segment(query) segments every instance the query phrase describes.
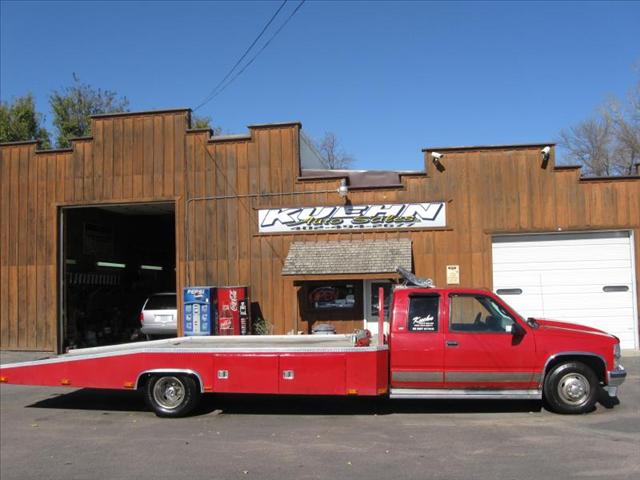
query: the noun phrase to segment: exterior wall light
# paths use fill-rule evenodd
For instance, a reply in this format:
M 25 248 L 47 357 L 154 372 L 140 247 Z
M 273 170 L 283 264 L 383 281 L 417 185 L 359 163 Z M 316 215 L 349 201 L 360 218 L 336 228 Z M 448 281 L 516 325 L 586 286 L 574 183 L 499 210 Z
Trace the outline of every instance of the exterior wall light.
M 444 166 L 441 162 L 441 160 L 445 155 L 441 153 L 437 152 L 431 152 L 432 161 L 435 166 L 436 166 L 437 170 L 441 172 L 445 170 Z
M 340 185 L 337 189 L 337 193 L 342 197 L 346 197 L 348 194 L 348 188 L 346 179 L 342 179 Z
M 542 165 L 541 165 L 544 170 L 547 167 L 550 157 L 551 146 L 546 146 L 541 150 L 542 160 Z

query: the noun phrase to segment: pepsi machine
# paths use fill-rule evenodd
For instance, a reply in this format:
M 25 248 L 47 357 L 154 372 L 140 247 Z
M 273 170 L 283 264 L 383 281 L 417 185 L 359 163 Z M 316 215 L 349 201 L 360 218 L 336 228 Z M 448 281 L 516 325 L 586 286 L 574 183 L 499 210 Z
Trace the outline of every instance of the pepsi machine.
M 183 297 L 184 309 L 183 320 L 184 336 L 207 336 L 215 334 L 217 327 L 217 311 L 216 288 L 208 285 L 203 287 L 185 287 L 183 291 Z

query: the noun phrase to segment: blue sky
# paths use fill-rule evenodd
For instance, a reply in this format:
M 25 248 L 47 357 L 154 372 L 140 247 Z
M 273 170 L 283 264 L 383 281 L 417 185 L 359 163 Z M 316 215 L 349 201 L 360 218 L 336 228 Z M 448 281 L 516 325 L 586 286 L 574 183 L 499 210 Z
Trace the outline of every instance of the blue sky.
M 228 133 L 243 133 L 247 124 L 299 120 L 310 135 L 318 138 L 326 131 L 336 132 L 347 151 L 356 157 L 355 168 L 422 169 L 421 148 L 432 146 L 525 143 L 553 140 L 559 131 L 589 116 L 610 94 L 622 97 L 640 78 L 640 3 L 636 2 L 521 2 L 451 3 L 429 2 L 331 2 L 307 1 L 272 43 L 228 89 L 196 113 L 209 116 Z M 281 2 L 23 2 L 1 1 L 0 96 L 4 102 L 30 91 L 35 95 L 39 109 L 51 120 L 47 100 L 49 92 L 71 83 L 73 71 L 93 86 L 115 90 L 129 98 L 131 111 L 196 106 L 230 69 Z M 299 2 L 290 0 L 265 36 L 265 41 Z

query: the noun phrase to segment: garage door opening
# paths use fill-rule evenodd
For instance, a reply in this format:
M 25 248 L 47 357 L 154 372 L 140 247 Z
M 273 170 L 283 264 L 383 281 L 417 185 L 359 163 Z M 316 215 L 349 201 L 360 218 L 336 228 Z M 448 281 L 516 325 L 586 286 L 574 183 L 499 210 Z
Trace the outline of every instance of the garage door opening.
M 61 210 L 60 225 L 61 232 L 60 287 L 60 350 L 120 343 L 142 339 L 139 317 L 143 303 L 151 294 L 176 291 L 175 203 L 153 203 L 82 207 L 66 207 Z

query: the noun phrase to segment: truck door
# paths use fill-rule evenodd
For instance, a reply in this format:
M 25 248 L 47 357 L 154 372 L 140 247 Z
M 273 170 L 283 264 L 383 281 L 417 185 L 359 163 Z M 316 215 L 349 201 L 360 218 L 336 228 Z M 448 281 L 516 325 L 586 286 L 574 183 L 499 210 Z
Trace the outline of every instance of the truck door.
M 516 319 L 498 300 L 484 294 L 448 294 L 448 318 L 444 342 L 445 346 L 444 362 L 445 366 L 445 388 L 528 389 L 537 388 L 542 373 L 535 370 L 535 345 L 533 336 L 527 327 L 521 326 L 524 334 L 513 334 L 521 329 L 514 327 Z
M 398 296 L 394 305 L 394 319 L 392 323 L 391 340 L 391 387 L 396 388 L 442 388 L 443 384 L 444 351 L 440 307 L 441 297 L 437 294 L 411 294 Z

